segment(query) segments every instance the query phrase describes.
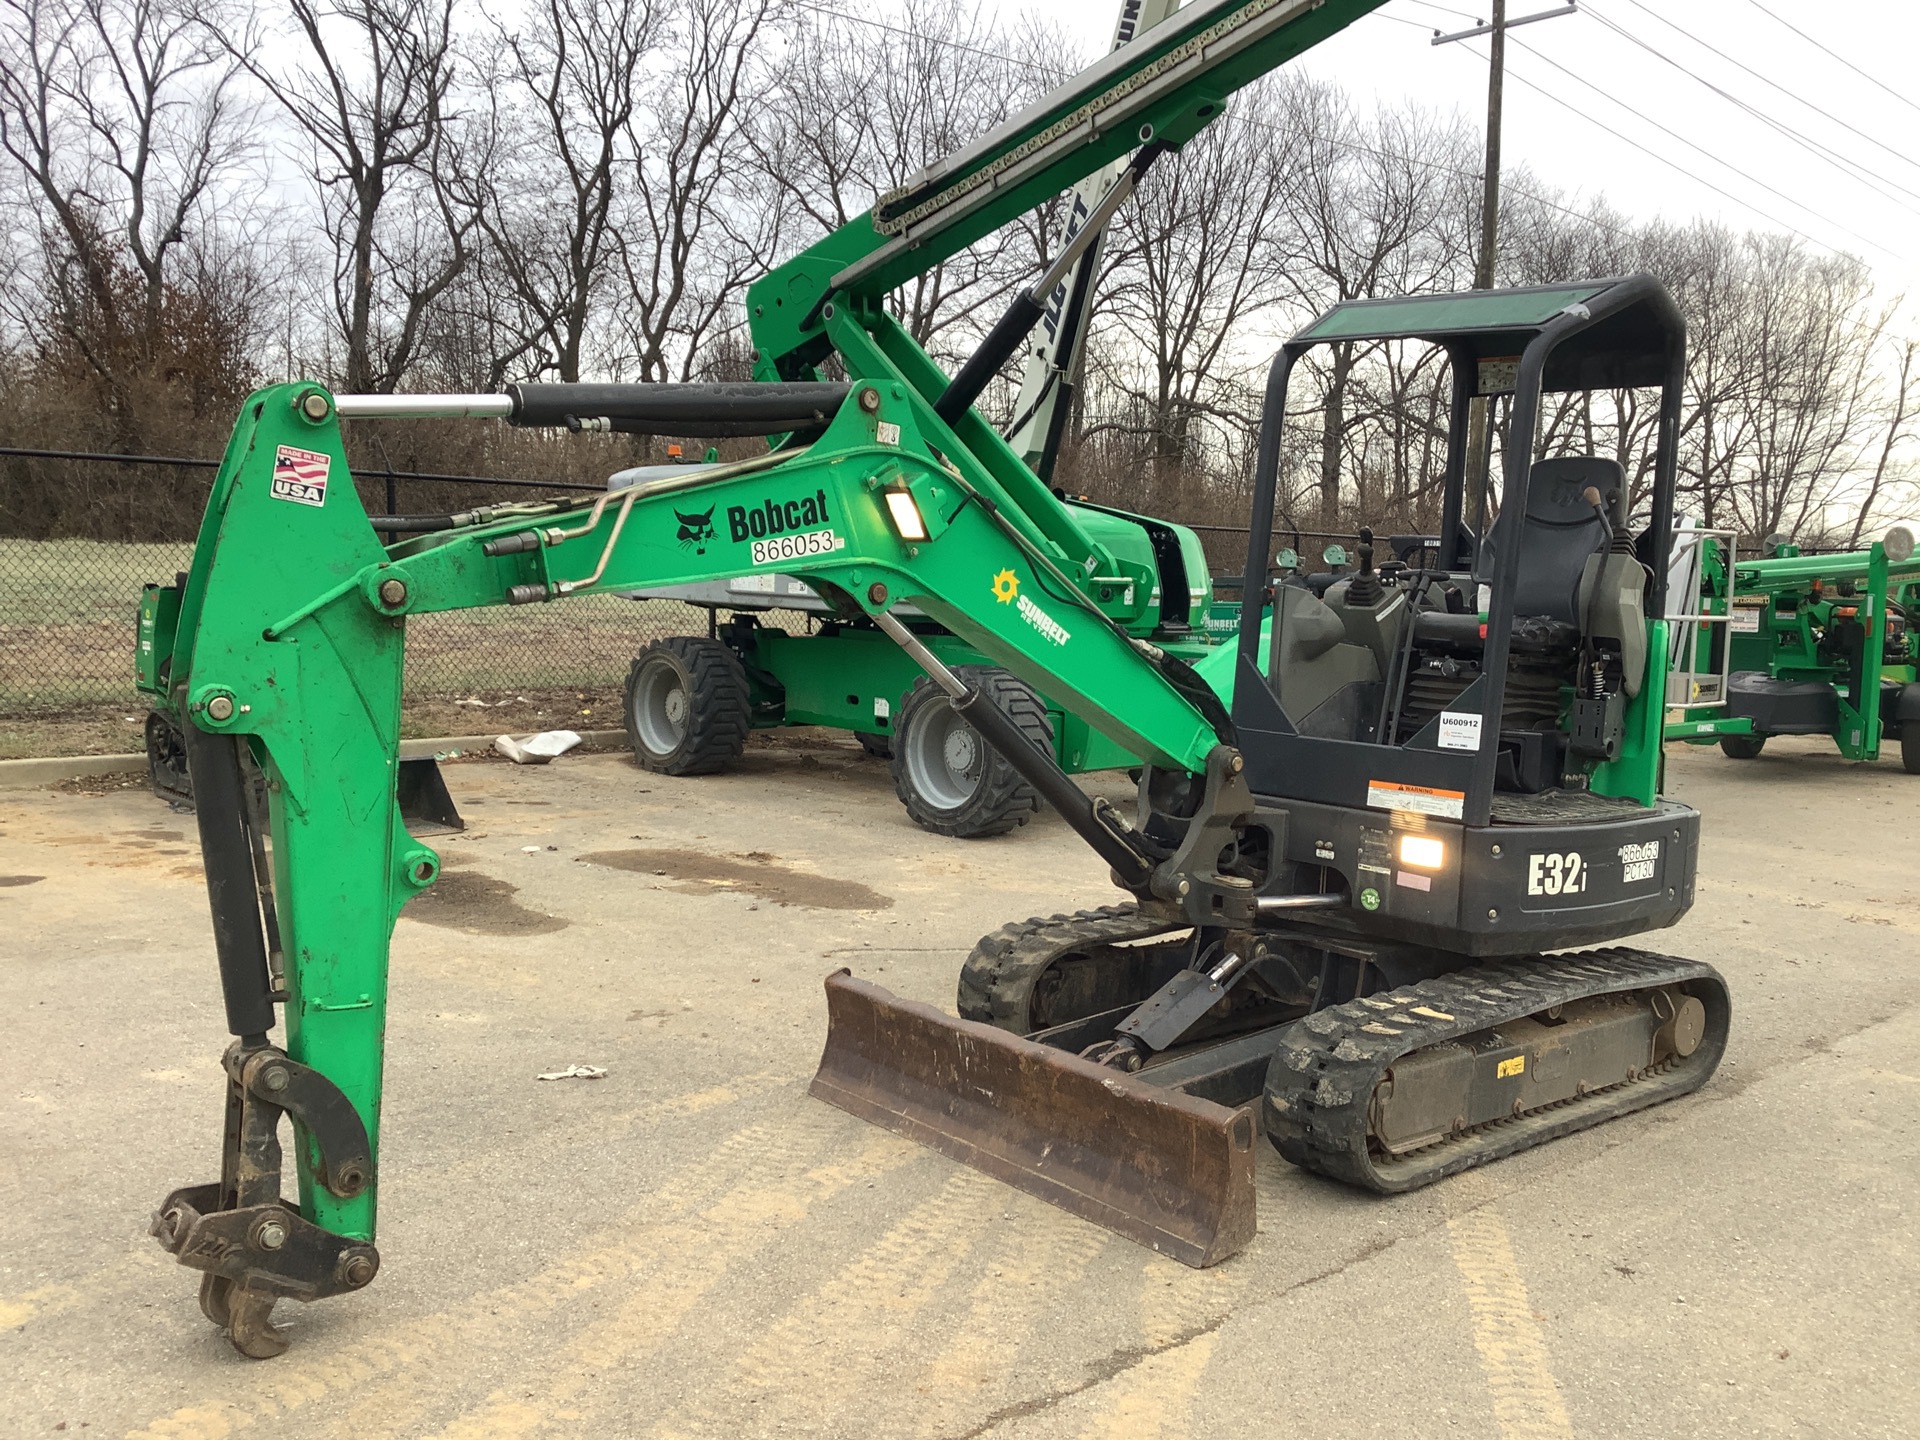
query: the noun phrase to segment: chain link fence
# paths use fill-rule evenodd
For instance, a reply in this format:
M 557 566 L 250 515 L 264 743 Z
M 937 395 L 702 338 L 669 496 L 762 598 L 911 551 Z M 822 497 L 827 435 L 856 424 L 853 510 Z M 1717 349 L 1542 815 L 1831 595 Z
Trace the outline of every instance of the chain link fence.
M 28 538 L 0 533 L 0 759 L 45 755 L 126 753 L 141 750 L 147 705 L 133 684 L 137 608 L 143 584 L 169 583 L 191 563 L 191 541 L 125 542 L 78 538 Z M 598 595 L 539 605 L 429 614 L 408 620 L 403 734 L 429 736 L 554 728 L 598 729 L 621 725 L 621 685 L 635 653 L 653 639 L 709 632 L 708 612 L 682 602 Z M 541 491 L 582 494 L 580 486 L 395 472 L 355 473 L 361 496 L 370 513 L 445 513 Z M 1214 574 L 1237 574 L 1244 562 L 1245 527 L 1197 524 Z M 207 480 L 214 462 L 149 456 L 130 467 L 157 486 Z M 0 449 L 0 461 L 29 456 L 37 463 L 129 467 L 129 457 Z M 811 624 L 803 613 L 774 611 L 763 622 L 797 633 Z
M 192 545 L 0 538 L 0 758 L 59 753 L 112 753 L 140 749 L 146 704 L 133 685 L 136 613 L 142 585 L 169 582 L 191 562 Z M 708 632 L 707 612 L 677 601 L 634 601 L 602 594 L 547 605 L 432 614 L 408 620 L 404 727 L 409 734 L 475 733 L 504 727 L 485 717 L 490 710 L 514 711 L 504 719 L 549 719 L 591 729 L 618 726 L 620 685 L 637 650 L 655 638 Z M 802 616 L 768 617 L 771 623 L 803 623 Z
M 133 684 L 137 609 L 143 584 L 172 582 L 192 561 L 191 542 L 120 543 L 87 539 L 30 539 L 0 534 L 0 759 L 57 754 L 124 753 L 142 748 L 146 705 Z M 601 595 L 573 598 L 547 605 L 451 612 L 414 617 L 408 622 L 403 731 L 412 736 L 555 727 L 610 728 L 620 725 L 620 688 L 635 652 L 655 638 L 708 632 L 708 612 L 680 602 Z M 525 499 L 528 487 L 581 493 L 575 487 L 495 483 L 406 475 L 361 477 L 362 496 L 372 511 L 439 513 L 508 498 Z M 765 619 L 790 630 L 806 628 L 805 616 L 776 612 Z M 170 461 L 147 466 L 156 476 L 204 462 Z

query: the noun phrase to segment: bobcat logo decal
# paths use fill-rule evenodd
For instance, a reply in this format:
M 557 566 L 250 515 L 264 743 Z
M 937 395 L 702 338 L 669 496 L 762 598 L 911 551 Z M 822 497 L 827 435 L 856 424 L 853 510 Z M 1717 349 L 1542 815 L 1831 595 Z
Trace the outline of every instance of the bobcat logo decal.
M 714 538 L 715 532 L 712 522 L 714 507 L 710 507 L 707 511 L 694 514 L 675 511 L 679 526 L 676 536 L 681 548 L 697 547 L 695 553 L 702 556 L 706 553 L 705 542 Z

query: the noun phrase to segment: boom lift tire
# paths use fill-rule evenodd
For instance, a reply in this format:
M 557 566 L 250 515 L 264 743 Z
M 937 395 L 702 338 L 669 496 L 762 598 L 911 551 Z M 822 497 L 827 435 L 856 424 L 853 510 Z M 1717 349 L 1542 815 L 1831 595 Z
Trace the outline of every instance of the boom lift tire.
M 896 717 L 889 765 L 897 795 L 918 827 L 952 838 L 981 838 L 1004 834 L 1026 823 L 1039 807 L 1033 788 L 955 712 L 945 692 L 924 676 L 916 680 Z M 1016 723 L 1029 742 L 1052 759 L 1055 743 L 1048 715 L 1038 695 L 1029 685 L 995 666 L 965 666 L 955 672 L 972 683 Z
M 1900 737 L 1900 751 L 1902 766 L 1905 773 L 1920 775 L 1920 722 L 1903 725 Z
M 862 732 L 855 732 L 856 738 L 864 752 L 871 757 L 883 760 L 890 759 L 893 753 L 891 736 Z
M 1730 758 L 1746 760 L 1756 758 L 1761 754 L 1767 737 L 1759 735 L 1727 735 L 1720 738 L 1720 747 L 1725 755 Z
M 676 776 L 711 774 L 729 768 L 742 754 L 751 726 L 751 698 L 744 666 L 724 643 L 701 637 L 671 637 L 648 644 L 633 661 L 625 686 L 625 724 L 637 763 L 649 771 Z

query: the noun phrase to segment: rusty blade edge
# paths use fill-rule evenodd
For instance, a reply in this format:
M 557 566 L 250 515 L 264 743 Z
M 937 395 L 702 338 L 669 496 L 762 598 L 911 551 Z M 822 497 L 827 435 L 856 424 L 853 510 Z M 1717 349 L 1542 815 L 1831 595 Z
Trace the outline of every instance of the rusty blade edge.
M 1244 1249 L 1257 1231 L 1250 1115 L 1181 1094 L 986 1025 L 956 1019 L 929 1005 L 903 1000 L 842 970 L 826 978 L 830 1030 L 810 1094 L 1197 1269 Z

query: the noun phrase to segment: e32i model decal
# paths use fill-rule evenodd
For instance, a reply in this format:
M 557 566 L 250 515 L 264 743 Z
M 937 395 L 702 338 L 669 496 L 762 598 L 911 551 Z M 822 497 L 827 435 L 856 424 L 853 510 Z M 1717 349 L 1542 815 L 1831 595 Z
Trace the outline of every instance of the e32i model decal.
M 1589 872 L 1579 851 L 1566 852 L 1538 852 L 1528 855 L 1527 892 L 1528 896 L 1574 894 L 1583 893 L 1587 888 Z

